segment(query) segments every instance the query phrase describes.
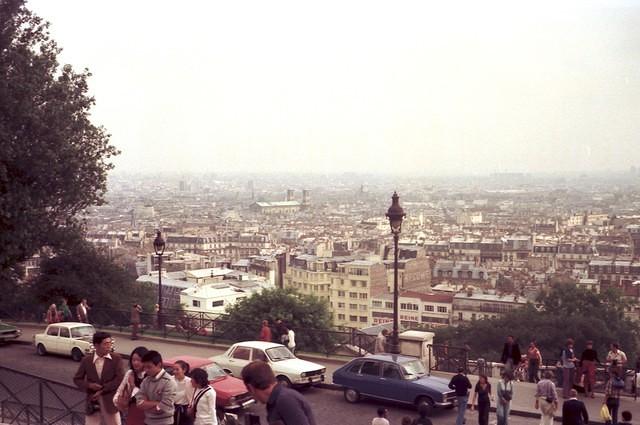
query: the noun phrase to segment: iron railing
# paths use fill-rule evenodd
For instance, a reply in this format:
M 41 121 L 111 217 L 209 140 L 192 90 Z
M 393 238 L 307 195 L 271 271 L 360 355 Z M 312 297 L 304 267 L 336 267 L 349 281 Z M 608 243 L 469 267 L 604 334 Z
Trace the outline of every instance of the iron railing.
M 86 393 L 72 386 L 48 380 L 32 375 L 6 368 L 0 366 L 0 423 L 24 425 L 84 425 L 86 402 Z

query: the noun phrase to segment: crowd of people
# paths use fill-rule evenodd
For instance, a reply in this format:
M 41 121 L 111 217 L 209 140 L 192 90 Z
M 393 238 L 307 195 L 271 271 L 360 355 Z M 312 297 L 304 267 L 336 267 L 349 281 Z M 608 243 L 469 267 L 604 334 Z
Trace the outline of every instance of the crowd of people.
M 173 368 L 173 376 L 165 370 L 161 353 L 142 346 L 137 347 L 131 352 L 127 368 L 120 356 L 112 351 L 113 341 L 111 335 L 105 332 L 96 332 L 93 336 L 94 354 L 83 358 L 73 379 L 76 386 L 87 392 L 85 421 L 86 425 L 155 425 L 218 425 L 215 389 L 209 385 L 208 373 L 200 368 L 190 369 L 188 362 L 178 361 Z M 242 371 L 242 378 L 248 390 L 258 402 L 266 404 L 268 423 L 287 425 L 316 425 L 309 403 L 298 392 L 278 384 L 269 363 L 256 361 L 247 365 Z
M 83 298 L 80 303 L 75 306 L 75 314 L 73 314 L 68 304 L 68 299 L 63 297 L 58 305 L 52 303 L 47 310 L 44 318 L 46 323 L 49 324 L 61 322 L 76 321 L 84 323 L 89 323 L 88 316 L 91 308 L 88 304 L 87 299 Z

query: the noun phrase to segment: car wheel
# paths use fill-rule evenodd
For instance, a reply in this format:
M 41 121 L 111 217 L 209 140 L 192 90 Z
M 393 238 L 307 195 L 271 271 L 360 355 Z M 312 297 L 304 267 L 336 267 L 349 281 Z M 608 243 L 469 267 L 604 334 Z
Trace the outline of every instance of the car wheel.
M 71 353 L 71 356 L 74 361 L 79 362 L 82 360 L 83 356 L 82 352 L 77 347 L 73 349 Z
M 282 375 L 278 375 L 276 378 L 277 382 L 281 385 L 288 388 L 292 386 L 291 382 L 287 377 Z
M 426 404 L 428 407 L 430 411 L 434 408 L 434 403 L 432 399 L 430 397 L 422 396 L 423 397 L 418 397 L 415 403 L 416 408 L 420 410 L 420 406 Z
M 36 350 L 36 351 L 38 355 L 43 356 L 47 354 L 47 351 L 44 345 L 40 343 L 40 344 L 37 345 Z
M 361 400 L 359 399 L 361 398 L 360 394 L 357 390 L 350 388 L 345 388 L 344 391 L 344 397 L 347 402 L 352 403 L 356 403 Z

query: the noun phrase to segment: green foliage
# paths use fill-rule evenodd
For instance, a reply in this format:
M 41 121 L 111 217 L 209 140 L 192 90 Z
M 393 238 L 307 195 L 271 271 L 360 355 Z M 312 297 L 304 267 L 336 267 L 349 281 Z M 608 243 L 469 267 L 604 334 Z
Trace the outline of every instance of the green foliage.
M 227 308 L 228 316 L 222 324 L 223 332 L 227 337 L 237 341 L 258 339 L 262 320 L 268 320 L 272 324 L 279 318 L 293 329 L 296 334 L 296 345 L 300 350 L 325 352 L 331 350 L 334 340 L 331 334 L 332 319 L 327 302 L 317 297 L 300 294 L 291 288 L 283 289 L 265 289 L 260 293 L 241 300 L 237 303 Z
M 102 127 L 97 127 L 90 122 L 89 112 L 95 101 L 88 94 L 87 78 L 91 75 L 87 70 L 77 74 L 68 64 L 60 68 L 56 58 L 60 50 L 54 41 L 49 38 L 48 25 L 26 8 L 23 0 L 0 0 L 0 153 L 0 261 L 0 270 L 8 269 L 31 255 L 41 247 L 56 245 L 60 233 L 79 225 L 76 215 L 90 205 L 102 203 L 106 187 L 106 176 L 112 165 L 106 161 L 119 152 L 109 144 L 109 136 Z
M 79 238 L 68 241 L 68 245 L 59 249 L 54 257 L 43 261 L 41 265 L 41 275 L 28 289 L 29 294 L 43 305 L 59 302 L 62 297 L 67 297 L 70 306 L 78 304 L 82 298 L 86 298 L 98 308 L 118 310 L 129 312 L 131 305 L 135 302 L 142 304 L 146 311 L 152 311 L 154 296 L 152 288 L 135 283 L 136 276 L 128 273 L 122 268 L 100 253 L 90 244 Z
M 586 340 L 593 340 L 601 361 L 605 358 L 610 342 L 619 342 L 631 361 L 638 351 L 638 332 L 634 324 L 624 317 L 623 313 L 627 303 L 613 290 L 598 294 L 568 284 L 555 286 L 548 294 L 541 297 L 543 311 L 537 311 L 531 304 L 522 309 L 514 311 L 498 319 L 478 320 L 468 324 L 443 329 L 436 332 L 436 339 L 438 343 L 449 341 L 451 345 L 460 346 L 467 344 L 471 347 L 471 358 L 482 357 L 490 361 L 499 361 L 506 335 L 513 335 L 519 343 L 523 352 L 530 341 L 535 340 L 542 353 L 544 364 L 555 364 L 567 338 L 574 338 L 578 356 L 584 347 Z

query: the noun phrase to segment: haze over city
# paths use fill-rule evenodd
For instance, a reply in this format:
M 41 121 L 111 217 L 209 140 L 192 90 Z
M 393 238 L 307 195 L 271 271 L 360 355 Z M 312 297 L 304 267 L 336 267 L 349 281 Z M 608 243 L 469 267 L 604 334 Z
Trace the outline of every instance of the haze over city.
M 640 130 L 640 5 L 635 2 L 538 2 L 534 5 L 508 2 L 459 2 L 445 6 L 437 3 L 329 2 L 310 4 L 295 2 L 187 2 L 104 2 L 32 0 L 27 4 L 36 14 L 51 22 L 51 35 L 63 49 L 60 61 L 94 73 L 88 84 L 97 102 L 93 112 L 94 122 L 105 126 L 122 154 L 115 159 L 115 172 L 192 171 L 439 174 L 626 170 L 640 164 L 637 147 Z

